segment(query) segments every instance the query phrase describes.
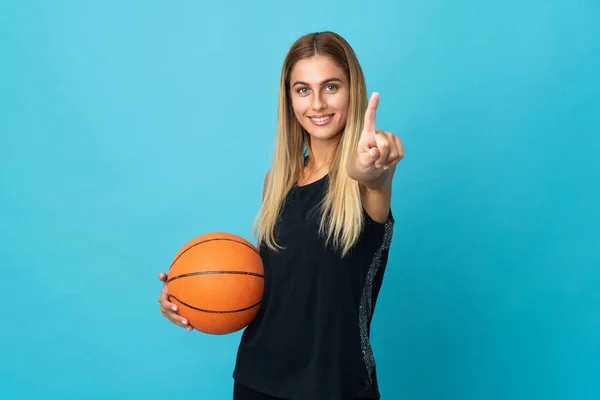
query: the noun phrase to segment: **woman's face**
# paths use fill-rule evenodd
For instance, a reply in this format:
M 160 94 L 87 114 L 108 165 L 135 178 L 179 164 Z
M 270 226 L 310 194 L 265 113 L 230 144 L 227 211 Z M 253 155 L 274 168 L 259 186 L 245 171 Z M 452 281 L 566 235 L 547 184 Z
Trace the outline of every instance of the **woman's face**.
M 331 58 L 326 56 L 315 56 L 297 61 L 291 71 L 290 80 L 290 95 L 295 116 L 303 127 L 310 135 L 312 139 L 327 140 L 338 136 L 343 130 L 347 121 L 350 93 L 348 80 L 343 70 L 335 64 Z

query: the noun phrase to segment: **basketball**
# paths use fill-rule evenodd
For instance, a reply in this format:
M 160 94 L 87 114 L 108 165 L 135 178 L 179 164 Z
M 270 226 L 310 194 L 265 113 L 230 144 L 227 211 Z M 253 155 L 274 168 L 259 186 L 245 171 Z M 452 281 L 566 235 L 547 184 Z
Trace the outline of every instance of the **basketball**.
M 196 237 L 184 245 L 175 255 L 168 272 L 167 286 L 169 301 L 177 305 L 181 316 L 187 319 L 190 325 L 195 329 L 202 332 L 216 335 L 232 333 L 246 327 L 254 318 L 261 304 L 264 287 L 264 272 L 262 260 L 257 249 L 251 243 L 236 235 L 228 233 L 210 233 Z

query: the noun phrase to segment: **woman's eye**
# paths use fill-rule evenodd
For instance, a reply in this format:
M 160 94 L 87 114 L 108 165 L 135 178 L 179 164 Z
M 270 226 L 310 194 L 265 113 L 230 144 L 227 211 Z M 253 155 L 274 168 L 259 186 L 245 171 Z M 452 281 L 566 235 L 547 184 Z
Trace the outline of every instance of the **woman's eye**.
M 308 88 L 301 88 L 296 91 L 300 94 L 306 94 L 308 92 Z
M 338 89 L 336 85 L 327 85 L 326 88 L 329 91 L 336 91 Z

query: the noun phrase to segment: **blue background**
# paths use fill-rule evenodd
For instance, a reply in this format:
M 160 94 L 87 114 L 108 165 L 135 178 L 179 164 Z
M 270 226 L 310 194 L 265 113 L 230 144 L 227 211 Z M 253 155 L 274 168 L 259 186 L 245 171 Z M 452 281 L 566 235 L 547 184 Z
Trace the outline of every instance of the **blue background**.
M 156 274 L 166 270 L 176 251 L 191 238 L 210 231 L 228 231 L 251 239 L 250 228 L 259 206 L 264 175 L 270 163 L 274 135 L 280 66 L 294 39 L 311 31 L 335 30 L 354 46 L 365 72 L 369 90 L 382 93 L 377 125 L 402 137 L 407 153 L 396 174 L 393 203 L 397 224 L 387 273 L 373 324 L 373 345 L 378 365 L 383 399 L 600 399 L 600 161 L 600 4 L 596 0 L 560 1 L 390 1 L 350 2 L 343 0 L 311 3 L 273 1 L 243 2 L 4 1 L 0 5 L 0 261 L 2 284 L 0 344 L 0 397 L 14 399 L 231 399 L 231 376 L 239 335 L 211 336 L 178 328 L 162 318 L 156 300 L 161 287 Z

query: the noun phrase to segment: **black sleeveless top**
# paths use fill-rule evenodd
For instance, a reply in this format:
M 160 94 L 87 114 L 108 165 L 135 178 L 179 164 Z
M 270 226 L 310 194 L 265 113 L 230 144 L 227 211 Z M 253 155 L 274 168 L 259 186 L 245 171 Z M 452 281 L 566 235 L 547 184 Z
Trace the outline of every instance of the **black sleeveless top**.
M 320 213 L 319 204 L 323 197 L 329 180 L 327 175 L 319 180 L 305 186 L 294 186 L 287 196 L 276 230 L 276 242 L 285 248 L 275 253 L 263 244 L 259 250 L 265 267 L 265 290 L 262 302 L 255 318 L 243 332 L 233 375 L 235 380 L 262 393 L 286 399 L 303 400 L 343 400 L 355 398 L 380 398 L 373 352 L 370 343 L 370 331 L 371 321 L 387 262 L 394 221 L 391 210 L 386 224 L 375 222 L 363 211 L 366 223 L 358 243 L 344 258 L 330 248 L 326 248 L 324 240 L 318 233 Z

